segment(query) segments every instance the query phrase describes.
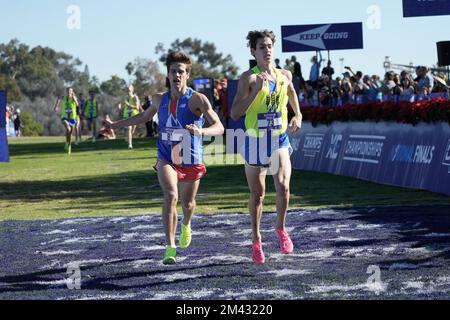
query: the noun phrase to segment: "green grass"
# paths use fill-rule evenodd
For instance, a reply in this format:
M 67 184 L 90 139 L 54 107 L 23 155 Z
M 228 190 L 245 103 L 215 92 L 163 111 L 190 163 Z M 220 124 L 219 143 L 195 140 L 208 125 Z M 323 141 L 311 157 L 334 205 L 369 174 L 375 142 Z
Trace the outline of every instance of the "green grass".
M 123 139 L 112 141 L 102 141 L 95 144 L 86 142 L 78 147 L 73 147 L 73 154 L 69 157 L 63 152 L 63 138 L 52 138 L 27 138 L 10 141 L 11 164 L 0 164 L 0 220 L 11 219 L 42 219 L 75 217 L 129 215 L 161 212 L 162 192 L 158 184 L 157 177 L 152 167 L 156 162 L 155 140 L 137 139 L 134 143 L 135 149 L 131 151 L 126 149 L 127 145 Z M 309 208 L 365 206 L 384 205 L 415 205 L 450 204 L 450 197 L 429 192 L 380 185 L 351 178 L 301 171 L 294 171 L 291 184 L 292 193 L 291 208 Z M 229 212 L 247 212 L 248 190 L 242 165 L 218 166 L 208 166 L 208 174 L 203 180 L 199 191 L 197 212 L 204 213 Z M 275 194 L 271 177 L 267 177 L 266 210 L 274 210 Z

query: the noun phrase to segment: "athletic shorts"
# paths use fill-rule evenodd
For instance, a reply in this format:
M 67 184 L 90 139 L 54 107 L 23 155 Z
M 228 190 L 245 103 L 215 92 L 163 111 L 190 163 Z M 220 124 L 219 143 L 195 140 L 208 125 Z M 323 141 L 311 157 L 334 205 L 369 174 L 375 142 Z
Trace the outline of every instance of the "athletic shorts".
M 64 118 L 62 120 L 63 125 L 65 121 L 67 121 L 71 127 L 75 127 L 77 123 L 78 122 L 74 119 L 70 119 Z
M 274 136 L 268 135 L 262 138 L 246 136 L 245 143 L 240 147 L 239 152 L 249 166 L 261 168 L 269 168 L 271 161 L 271 157 L 274 152 L 280 149 L 288 149 L 291 156 L 293 150 L 290 143 L 288 135 L 284 133 L 278 136 Z
M 192 166 L 181 166 L 173 164 L 170 164 L 172 167 L 177 173 L 178 179 L 179 181 L 190 182 L 196 181 L 201 179 L 207 174 L 207 170 L 205 164 L 196 165 Z M 155 165 L 153 169 L 157 170 L 157 165 Z M 157 160 L 160 161 L 162 160 Z M 165 162 L 167 161 L 162 161 Z
M 172 163 L 172 167 L 177 171 L 179 181 L 195 181 L 199 180 L 205 176 L 207 172 L 206 168 L 207 167 L 203 164 L 192 166 L 183 166 L 173 165 Z

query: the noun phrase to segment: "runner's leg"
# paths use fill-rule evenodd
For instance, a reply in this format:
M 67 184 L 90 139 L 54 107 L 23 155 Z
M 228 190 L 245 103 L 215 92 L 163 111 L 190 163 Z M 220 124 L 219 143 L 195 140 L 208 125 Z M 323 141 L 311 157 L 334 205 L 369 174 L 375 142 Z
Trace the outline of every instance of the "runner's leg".
M 290 196 L 290 183 L 291 175 L 292 171 L 290 158 L 288 149 L 284 148 L 278 150 L 272 155 L 279 158 L 279 169 L 277 173 L 273 175 L 274 182 L 276 191 L 276 195 L 277 221 L 276 226 L 277 230 L 285 228 L 287 212 L 289 204 Z
M 178 191 L 177 187 L 178 179 L 177 173 L 170 164 L 160 161 L 159 161 L 157 165 L 158 178 L 159 182 L 164 194 L 163 215 L 163 221 L 166 235 L 166 239 L 167 245 L 172 246 L 176 246 L 175 238 L 177 225 L 177 216 L 176 207 L 178 200 Z
M 245 170 L 250 192 L 249 210 L 251 215 L 252 231 L 253 242 L 261 242 L 260 224 L 262 215 L 263 207 L 263 203 L 265 195 L 265 188 L 266 168 L 259 168 L 246 165 Z
M 200 184 L 200 179 L 196 181 L 182 182 L 179 183 L 179 191 L 183 212 L 184 217 L 181 226 L 181 231 L 179 243 L 181 248 L 187 248 L 190 246 L 192 239 L 191 222 L 192 216 L 195 210 L 196 206 L 196 202 L 195 198 Z

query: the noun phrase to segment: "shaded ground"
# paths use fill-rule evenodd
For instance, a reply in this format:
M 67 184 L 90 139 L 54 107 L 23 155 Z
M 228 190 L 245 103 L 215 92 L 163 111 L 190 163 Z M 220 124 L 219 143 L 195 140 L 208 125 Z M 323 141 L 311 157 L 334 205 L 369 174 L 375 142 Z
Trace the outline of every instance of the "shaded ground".
M 0 221 L 0 299 L 313 299 L 450 299 L 450 206 L 435 206 L 431 207 L 385 207 L 294 211 L 289 214 L 289 225 L 296 249 L 293 255 L 285 256 L 279 252 L 276 237 L 272 230 L 275 214 L 265 214 L 263 218 L 265 248 L 268 264 L 254 267 L 250 259 L 250 237 L 248 214 L 197 215 L 193 223 L 194 239 L 192 247 L 185 251 L 179 251 L 178 265 L 169 267 L 161 265 L 163 250 L 163 232 L 161 218 L 153 215 L 37 221 Z M 68 290 L 67 268 L 79 264 L 81 271 L 81 290 Z M 380 271 L 379 280 L 371 280 L 377 276 L 377 267 Z

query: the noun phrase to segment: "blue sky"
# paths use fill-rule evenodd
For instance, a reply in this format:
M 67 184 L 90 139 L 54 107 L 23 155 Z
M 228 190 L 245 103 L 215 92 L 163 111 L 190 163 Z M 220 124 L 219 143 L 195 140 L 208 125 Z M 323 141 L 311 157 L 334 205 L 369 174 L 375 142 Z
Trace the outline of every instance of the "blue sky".
M 248 30 L 272 28 L 280 39 L 281 25 L 313 24 L 350 22 L 363 22 L 365 49 L 337 51 L 330 53 L 336 71 L 341 72 L 340 58 L 344 58 L 344 64 L 371 74 L 384 72 L 382 65 L 385 56 L 391 56 L 394 63 L 432 65 L 437 63 L 436 42 L 450 40 L 450 20 L 448 16 L 413 18 L 402 18 L 402 0 L 324 0 L 320 1 L 300 0 L 238 0 L 216 1 L 208 0 L 168 1 L 154 0 L 150 1 L 98 0 L 42 0 L 38 1 L 16 0 L 2 3 L 0 26 L 0 42 L 6 42 L 14 38 L 32 46 L 41 45 L 64 51 L 78 57 L 89 66 L 91 74 L 105 80 L 115 73 L 127 79 L 125 64 L 138 56 L 157 60 L 153 49 L 159 41 L 167 46 L 177 38 L 195 37 L 207 41 L 214 42 L 221 52 L 232 55 L 243 73 L 247 67 L 250 57 L 245 38 Z M 69 16 L 67 9 L 69 5 L 78 5 L 81 11 L 81 30 L 69 30 L 66 25 Z M 367 11 L 371 5 L 379 6 L 381 15 L 380 29 L 369 28 L 367 21 L 371 16 Z M 309 74 L 311 53 L 296 53 L 305 73 Z M 292 55 L 281 53 L 281 41 L 277 42 L 276 48 L 278 57 L 283 61 Z

